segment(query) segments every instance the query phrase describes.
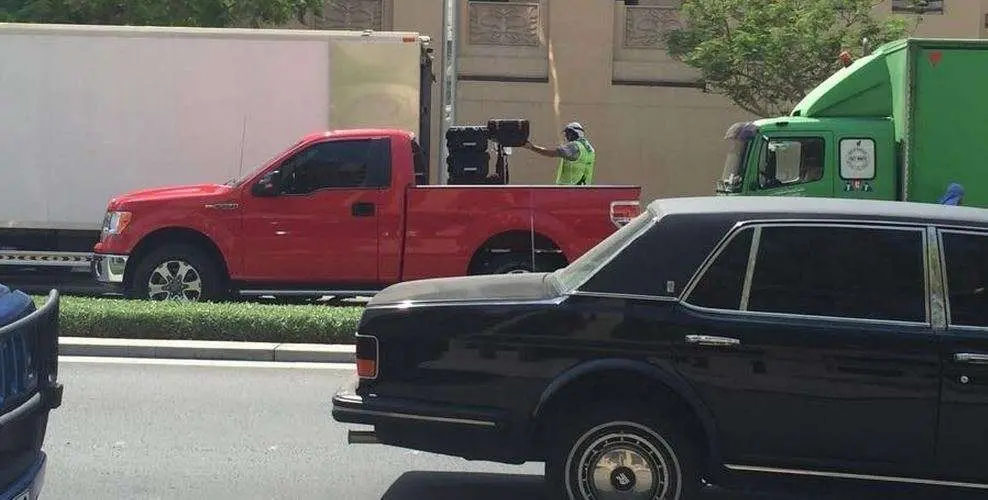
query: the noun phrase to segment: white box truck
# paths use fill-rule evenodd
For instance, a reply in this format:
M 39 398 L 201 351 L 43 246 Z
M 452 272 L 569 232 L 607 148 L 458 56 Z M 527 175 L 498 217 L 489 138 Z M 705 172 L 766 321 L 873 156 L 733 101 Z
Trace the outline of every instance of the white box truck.
M 428 148 L 433 55 L 428 38 L 410 32 L 383 32 L 11 24 L 0 23 L 0 92 L 4 103 L 0 118 L 0 167 L 4 189 L 0 201 L 0 275 L 20 268 L 35 276 L 45 271 L 77 270 L 88 279 L 91 255 L 110 196 L 142 188 L 208 182 L 235 177 L 258 166 L 308 133 L 330 129 L 389 127 L 415 131 L 423 147 Z

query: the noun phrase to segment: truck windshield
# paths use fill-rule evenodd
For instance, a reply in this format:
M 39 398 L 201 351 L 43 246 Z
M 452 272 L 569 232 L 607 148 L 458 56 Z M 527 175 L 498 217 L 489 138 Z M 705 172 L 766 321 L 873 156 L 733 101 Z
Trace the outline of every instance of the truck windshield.
M 654 223 L 654 215 L 650 210 L 646 210 L 564 268 L 559 269 L 550 274 L 549 280 L 559 293 L 568 293 L 583 283 L 599 270 L 610 258 L 622 250 L 627 244 L 636 239 Z
M 728 143 L 728 149 L 725 159 L 723 174 L 717 185 L 717 193 L 730 193 L 737 192 L 740 188 L 745 171 L 745 159 L 753 139 L 757 131 L 757 127 L 752 122 L 739 122 L 731 125 L 725 135 L 725 139 Z
M 289 148 L 281 150 L 276 154 L 262 164 L 235 178 L 231 179 L 223 184 L 235 188 L 241 185 L 245 181 L 272 165 L 277 160 L 287 151 L 298 147 L 305 139 L 301 139 L 297 141 Z

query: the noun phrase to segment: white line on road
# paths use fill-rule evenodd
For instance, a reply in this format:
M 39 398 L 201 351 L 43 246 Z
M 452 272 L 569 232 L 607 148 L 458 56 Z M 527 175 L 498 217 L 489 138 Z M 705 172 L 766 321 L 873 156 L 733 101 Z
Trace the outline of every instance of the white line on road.
M 252 361 L 181 359 L 163 359 L 89 356 L 59 356 L 59 363 L 119 364 L 140 365 L 163 365 L 209 367 L 297 369 L 316 370 L 355 370 L 355 365 L 351 363 L 326 363 L 292 362 Z

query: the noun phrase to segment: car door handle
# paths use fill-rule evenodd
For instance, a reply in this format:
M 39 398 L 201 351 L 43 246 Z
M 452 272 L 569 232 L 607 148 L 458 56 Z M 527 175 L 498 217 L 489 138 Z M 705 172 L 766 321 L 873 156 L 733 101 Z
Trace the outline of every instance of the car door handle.
M 368 202 L 354 202 L 351 207 L 351 212 L 354 217 L 365 217 L 374 216 L 375 212 L 375 204 Z
M 954 360 L 959 363 L 973 364 L 982 365 L 988 365 L 988 355 L 984 354 L 970 353 L 954 353 Z
M 696 345 L 716 347 L 731 347 L 738 346 L 742 343 L 739 339 L 726 337 L 703 335 L 686 335 L 685 340 L 687 343 Z

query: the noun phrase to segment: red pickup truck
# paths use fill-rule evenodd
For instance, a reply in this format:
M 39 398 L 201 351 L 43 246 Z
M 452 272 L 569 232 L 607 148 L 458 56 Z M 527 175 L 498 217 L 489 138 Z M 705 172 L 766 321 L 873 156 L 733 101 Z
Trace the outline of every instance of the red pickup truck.
M 110 200 L 99 243 L 94 248 L 93 271 L 97 279 L 132 297 L 156 300 L 221 300 L 235 294 L 246 296 L 347 296 L 371 294 L 391 284 L 412 279 L 512 272 L 545 271 L 565 266 L 639 213 L 640 186 L 427 186 L 428 164 L 413 134 L 398 129 L 363 129 L 310 134 L 255 171 L 227 183 L 157 188 L 127 193 Z

